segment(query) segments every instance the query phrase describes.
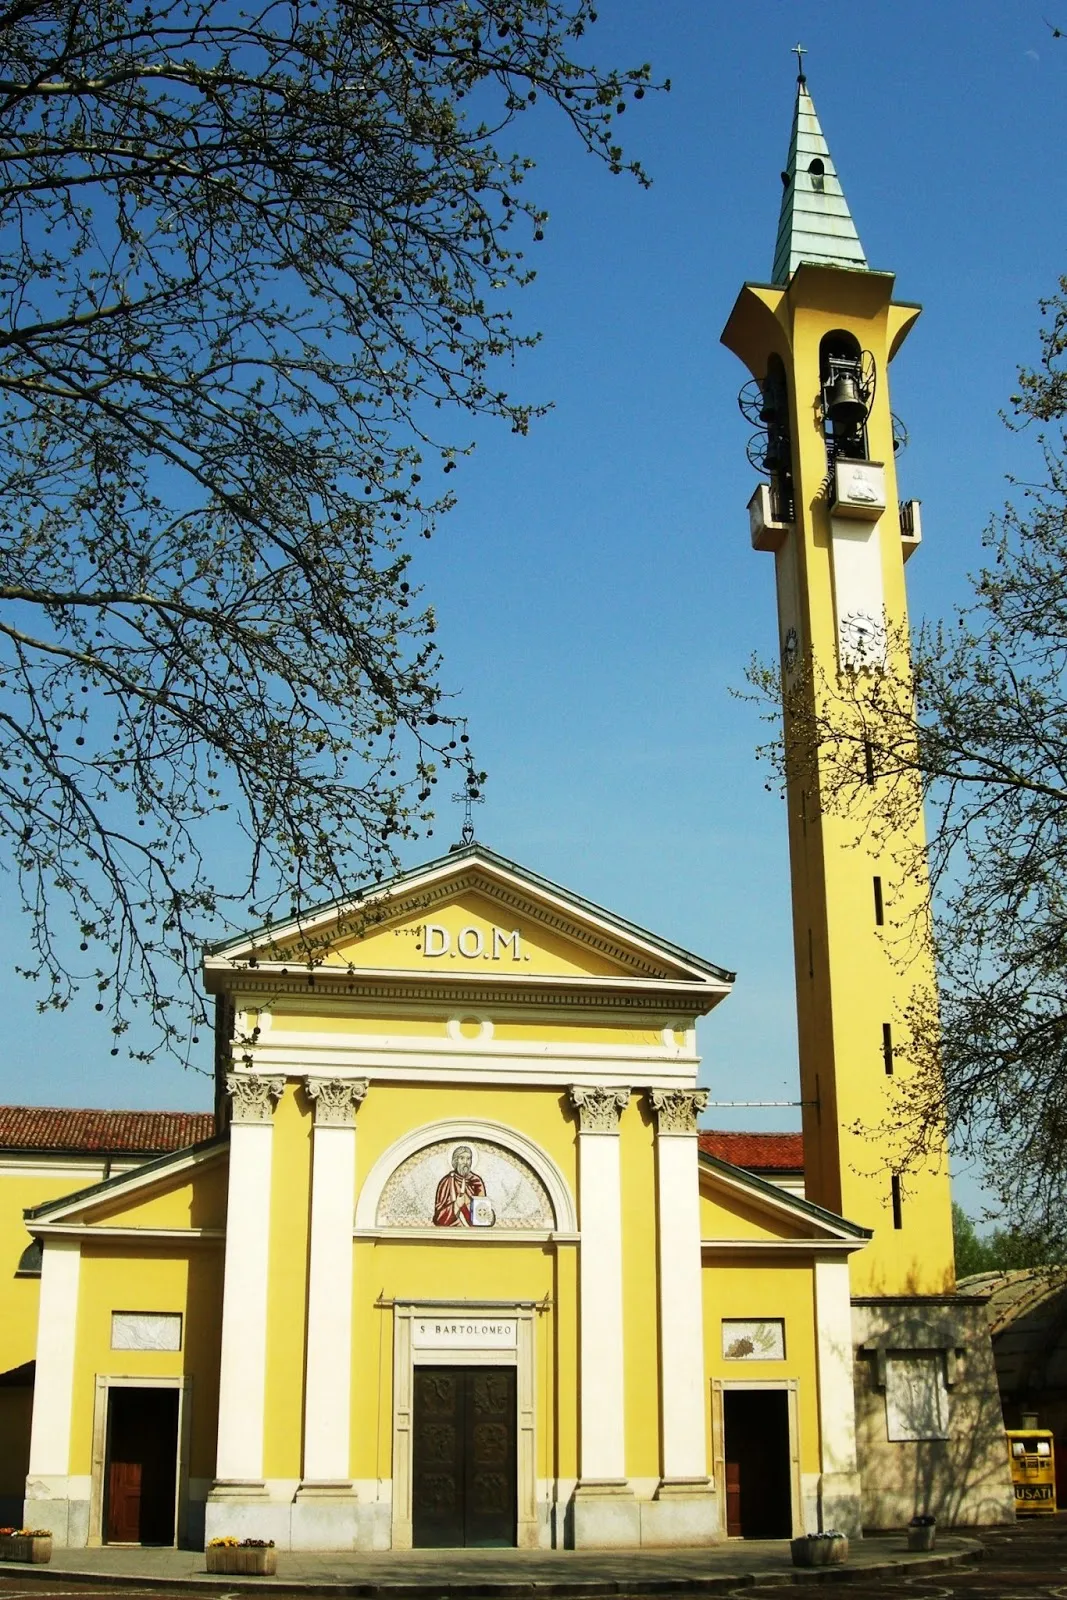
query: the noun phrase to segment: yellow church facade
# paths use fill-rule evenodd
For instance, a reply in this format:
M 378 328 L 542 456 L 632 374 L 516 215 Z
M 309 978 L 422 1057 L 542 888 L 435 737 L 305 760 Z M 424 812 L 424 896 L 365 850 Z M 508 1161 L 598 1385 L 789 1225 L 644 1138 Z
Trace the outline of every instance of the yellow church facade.
M 274 1539 L 281 1548 L 388 1548 L 477 1542 L 533 1546 L 694 1545 L 745 1530 L 786 1536 L 827 1519 L 859 1525 L 848 1262 L 869 1234 L 778 1186 L 698 1152 L 695 1021 L 728 994 L 732 976 L 472 844 L 318 919 L 213 952 L 205 978 L 218 997 L 221 1135 L 27 1211 L 25 1224 L 43 1244 L 34 1400 L 25 1517 L 70 1544 L 109 1542 L 120 1530 L 122 1433 L 136 1404 L 174 1451 L 171 1476 L 143 1461 L 140 1517 L 184 1540 L 230 1533 Z M 759 1435 L 771 1466 L 747 1460 L 745 1440 Z

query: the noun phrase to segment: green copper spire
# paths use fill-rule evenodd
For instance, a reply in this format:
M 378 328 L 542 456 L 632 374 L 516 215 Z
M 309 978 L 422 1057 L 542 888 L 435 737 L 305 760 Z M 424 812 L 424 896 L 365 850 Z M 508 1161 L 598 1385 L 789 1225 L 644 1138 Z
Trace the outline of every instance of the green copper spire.
M 802 70 L 798 77 L 797 97 L 787 167 L 783 175 L 784 189 L 772 276 L 774 284 L 786 284 L 802 262 L 866 269 L 867 262 L 824 137 Z

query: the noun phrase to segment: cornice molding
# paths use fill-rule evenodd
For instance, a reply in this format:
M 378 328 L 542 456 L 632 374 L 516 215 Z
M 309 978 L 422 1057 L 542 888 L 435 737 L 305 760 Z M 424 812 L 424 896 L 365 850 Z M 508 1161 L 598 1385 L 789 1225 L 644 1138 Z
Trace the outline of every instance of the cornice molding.
M 429 979 L 412 970 L 377 971 L 363 979 L 358 969 L 317 967 L 309 984 L 308 974 L 259 967 L 250 970 L 239 965 L 205 967 L 210 993 L 225 988 L 249 1000 L 256 995 L 300 995 L 307 999 L 316 994 L 388 1001 L 407 1000 L 440 1004 L 531 1007 L 540 1006 L 546 1009 L 653 1011 L 657 1013 L 704 1014 L 728 992 L 728 985 L 681 979 L 653 979 L 621 976 L 605 978 L 539 975 L 520 987 L 512 977 L 492 982 L 481 976 L 465 981 L 455 974 Z

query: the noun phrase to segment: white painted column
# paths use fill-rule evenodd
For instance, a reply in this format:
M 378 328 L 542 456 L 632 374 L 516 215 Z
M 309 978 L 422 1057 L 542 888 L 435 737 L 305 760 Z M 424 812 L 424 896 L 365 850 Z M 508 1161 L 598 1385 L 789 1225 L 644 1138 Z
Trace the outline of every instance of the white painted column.
M 697 1117 L 709 1098 L 705 1090 L 651 1091 L 650 1100 L 656 1116 L 657 1216 L 660 1319 L 660 1379 L 664 1481 L 708 1483 L 697 1129 Z
M 649 1098 L 656 1119 L 657 1249 L 659 1297 L 659 1387 L 661 1407 L 662 1476 L 652 1505 L 642 1508 L 642 1541 L 663 1546 L 709 1545 L 722 1536 L 721 1519 L 707 1461 L 707 1412 L 699 1192 L 697 1117 L 707 1103 L 707 1091 L 694 1089 L 651 1090 Z
M 569 1094 L 578 1113 L 580 1346 L 580 1479 L 574 1501 L 574 1544 L 588 1546 L 634 1545 L 640 1542 L 639 1518 L 626 1475 L 621 1183 L 619 1117 L 631 1097 L 629 1089 L 574 1086 Z
M 232 1498 L 262 1492 L 273 1125 L 274 1108 L 284 1089 L 284 1077 L 230 1074 L 226 1084 L 232 1100 L 222 1322 L 216 1480 L 211 1496 Z
M 54 1237 L 44 1239 L 40 1290 L 35 1379 L 25 1517 L 27 1527 L 50 1527 L 57 1545 L 68 1544 L 70 1452 L 81 1253 L 80 1240 Z
M 356 1112 L 368 1092 L 367 1080 L 306 1078 L 305 1089 L 314 1106 L 303 1478 L 299 1494 L 350 1490 L 350 1415 L 352 1348 L 353 1230 L 356 1160 Z
M 862 1530 L 861 1488 L 857 1457 L 849 1269 L 847 1257 L 835 1256 L 815 1259 L 814 1274 L 818 1375 L 818 1405 L 820 1436 L 820 1468 L 819 1511 L 821 1528 L 838 1530 L 860 1538 Z

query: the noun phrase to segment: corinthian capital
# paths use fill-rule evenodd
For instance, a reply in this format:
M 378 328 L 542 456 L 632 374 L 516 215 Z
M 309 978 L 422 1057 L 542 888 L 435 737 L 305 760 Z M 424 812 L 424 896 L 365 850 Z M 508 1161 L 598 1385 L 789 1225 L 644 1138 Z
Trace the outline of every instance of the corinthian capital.
M 271 1123 L 276 1103 L 283 1095 L 285 1080 L 283 1076 L 231 1073 L 226 1076 L 226 1086 L 231 1099 L 231 1121 L 236 1124 Z
M 580 1132 L 618 1133 L 620 1114 L 629 1102 L 631 1092 L 629 1088 L 570 1086 L 569 1093 L 571 1104 L 578 1111 Z
M 652 1089 L 649 1098 L 657 1119 L 657 1131 L 661 1134 L 691 1134 L 697 1131 L 697 1116 L 706 1106 L 709 1095 L 707 1090 L 699 1089 L 692 1090 L 684 1089 L 666 1091 Z
M 314 1122 L 316 1126 L 354 1126 L 358 1109 L 368 1092 L 369 1084 L 367 1079 L 322 1078 L 309 1076 L 304 1079 L 305 1090 L 314 1107 Z

